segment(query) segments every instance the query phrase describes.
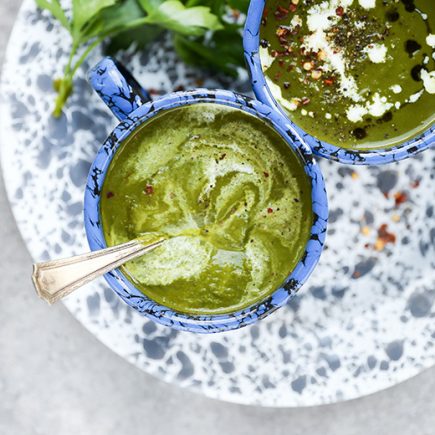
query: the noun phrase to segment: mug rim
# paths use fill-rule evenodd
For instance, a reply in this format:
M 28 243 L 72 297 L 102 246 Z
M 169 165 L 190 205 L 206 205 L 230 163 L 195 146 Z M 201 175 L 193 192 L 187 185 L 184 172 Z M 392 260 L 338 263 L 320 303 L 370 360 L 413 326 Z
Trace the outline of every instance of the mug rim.
M 336 146 L 321 140 L 306 132 L 291 120 L 281 105 L 277 102 L 268 85 L 263 71 L 259 53 L 261 21 L 266 0 L 250 1 L 250 3 L 243 33 L 243 41 L 245 61 L 247 66 L 253 91 L 258 100 L 277 110 L 287 118 L 299 139 L 312 149 L 313 153 L 324 158 L 342 163 L 356 165 L 380 165 L 402 160 L 417 154 L 435 145 L 435 124 L 431 125 L 422 133 L 397 145 L 386 148 L 378 148 L 371 150 L 353 150 Z
M 107 171 L 114 156 L 124 140 L 140 126 L 161 112 L 178 107 L 201 103 L 223 104 L 242 110 L 266 121 L 286 142 L 293 151 L 300 155 L 306 175 L 310 178 L 312 191 L 311 198 L 313 222 L 303 256 L 281 286 L 264 299 L 244 309 L 225 314 L 207 315 L 192 315 L 178 312 L 155 302 L 136 288 L 118 268 L 110 272 L 104 276 L 111 288 L 129 305 L 145 316 L 163 325 L 185 331 L 204 333 L 228 331 L 248 325 L 270 314 L 289 301 L 307 279 L 318 262 L 325 241 L 328 211 L 326 191 L 322 175 L 310 149 L 295 137 L 286 119 L 278 112 L 258 101 L 230 91 L 201 89 L 167 94 L 140 106 L 118 124 L 100 148 L 90 168 L 85 191 L 84 206 L 85 231 L 91 251 L 107 247 L 100 218 L 100 195 Z

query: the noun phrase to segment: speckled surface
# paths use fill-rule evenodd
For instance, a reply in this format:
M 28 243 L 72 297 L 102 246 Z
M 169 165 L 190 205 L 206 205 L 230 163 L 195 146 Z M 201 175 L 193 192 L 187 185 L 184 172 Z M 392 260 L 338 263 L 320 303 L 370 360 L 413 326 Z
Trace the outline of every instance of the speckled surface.
M 0 180 L 0 238 L 3 248 L 0 252 L 0 272 L 2 276 L 2 292 L 0 342 L 0 433 L 7 435 L 12 434 L 104 434 L 135 433 L 147 423 L 143 433 L 165 434 L 175 431 L 181 435 L 200 432 L 209 434 L 234 433 L 234 427 L 238 428 L 238 434 L 262 434 L 267 429 L 268 433 L 280 435 L 288 432 L 290 426 L 293 434 L 318 434 L 321 426 L 323 434 L 346 435 L 360 435 L 370 433 L 405 435 L 412 433 L 432 435 L 435 424 L 435 405 L 433 401 L 433 392 L 435 388 L 435 369 L 428 370 L 411 380 L 377 394 L 357 400 L 328 406 L 300 409 L 273 409 L 239 406 L 205 399 L 201 396 L 160 382 L 129 365 L 98 342 L 75 321 L 61 305 L 50 308 L 34 297 L 29 278 L 31 260 L 19 235 L 7 203 L 2 180 Z M 16 1 L 2 1 L 0 5 L 0 57 L 3 53 L 7 35 L 17 8 Z
M 321 164 L 329 197 L 331 214 L 325 251 L 309 282 L 291 303 L 268 318 L 248 328 L 211 337 L 201 337 L 168 329 L 145 319 L 123 304 L 101 280 L 66 299 L 66 306 L 88 329 L 113 350 L 140 368 L 158 377 L 213 397 L 240 403 L 268 406 L 309 406 L 351 399 L 380 390 L 412 376 L 435 363 L 434 284 L 434 198 L 433 194 L 434 152 L 430 150 L 413 158 L 388 167 L 348 167 L 324 160 Z M 32 0 L 27 0 L 13 35 L 3 77 L 3 103 L 0 107 L 3 170 L 14 213 L 28 248 L 36 260 L 72 255 L 87 250 L 82 219 L 83 195 L 87 172 L 97 150 L 115 123 L 110 113 L 92 92 L 81 74 L 76 82 L 76 92 L 59 121 L 49 116 L 53 95 L 50 91 L 50 76 L 56 73 L 65 54 L 65 42 L 48 17 L 34 10 Z M 126 60 L 141 84 L 167 92 L 178 86 L 194 87 L 199 79 L 210 88 L 219 83 L 213 78 L 205 78 L 175 62 L 167 50 L 158 44 L 144 56 Z M 377 249 L 386 236 L 396 240 Z M 94 65 L 101 54 L 96 51 L 89 64 Z M 378 233 L 384 224 L 384 234 L 379 242 Z

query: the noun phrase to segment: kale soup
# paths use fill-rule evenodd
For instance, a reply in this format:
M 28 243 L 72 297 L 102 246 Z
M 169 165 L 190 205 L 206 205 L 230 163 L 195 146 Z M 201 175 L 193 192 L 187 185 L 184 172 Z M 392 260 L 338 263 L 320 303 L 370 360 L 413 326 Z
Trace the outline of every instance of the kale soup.
M 305 173 L 303 161 L 274 129 L 260 119 L 241 110 L 218 104 L 198 103 L 165 111 L 146 122 L 121 145 L 108 169 L 101 197 L 100 211 L 105 239 L 109 247 L 137 238 L 149 243 L 165 237 L 165 242 L 150 253 L 123 266 L 122 271 L 135 286 L 151 299 L 178 312 L 189 314 L 223 314 L 245 308 L 273 293 L 293 270 L 303 255 L 313 222 L 310 179 Z
M 367 150 L 395 146 L 422 133 L 435 121 L 435 0 L 268 0 L 263 15 L 260 34 L 260 58 L 269 88 L 275 98 L 286 111 L 290 119 L 305 131 L 315 137 L 339 147 L 357 150 Z

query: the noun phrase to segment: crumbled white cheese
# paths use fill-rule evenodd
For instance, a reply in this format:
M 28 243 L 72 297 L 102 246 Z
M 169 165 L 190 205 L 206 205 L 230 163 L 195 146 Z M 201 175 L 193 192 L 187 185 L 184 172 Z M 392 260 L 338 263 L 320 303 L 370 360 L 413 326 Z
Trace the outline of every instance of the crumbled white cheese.
M 430 47 L 435 48 L 435 34 L 429 34 L 426 38 L 426 42 Z
M 397 85 L 393 85 L 389 88 L 394 94 L 398 94 L 402 92 L 402 87 L 400 85 L 396 84 Z
M 298 15 L 294 15 L 292 19 L 290 24 L 294 27 L 298 26 L 302 26 L 303 22 L 301 17 Z
M 375 117 L 379 117 L 383 115 L 386 111 L 393 107 L 393 104 L 388 102 L 386 97 L 381 96 L 376 92 L 373 97 L 371 103 L 369 100 L 365 105 L 357 104 L 350 106 L 346 113 L 348 120 L 355 123 L 356 122 L 362 121 L 365 115 L 369 114 Z
M 332 119 L 332 115 L 330 113 L 326 113 L 325 116 L 325 118 L 329 120 Z
M 375 8 L 376 4 L 376 0 L 358 0 L 359 3 L 361 7 L 362 7 L 365 9 L 371 9 Z
M 385 97 L 381 97 L 378 93 L 374 93 L 373 99 L 372 103 L 365 104 L 368 110 L 368 111 L 371 115 L 375 117 L 379 117 L 381 116 L 388 110 L 393 106 L 393 104 L 388 102 L 387 101 Z
M 376 63 L 383 63 L 386 61 L 387 47 L 383 44 L 371 44 L 369 45 L 363 49 L 363 52 L 367 53 L 368 56 L 371 62 Z
M 260 46 L 259 51 L 260 58 L 263 71 L 265 71 L 271 66 L 275 59 L 270 55 L 268 48 L 265 48 Z
M 355 78 L 347 74 L 346 61 L 341 53 L 328 39 L 326 32 L 329 28 L 337 23 L 341 18 L 337 16 L 335 11 L 337 7 L 346 7 L 352 4 L 353 0 L 329 0 L 316 5 L 312 7 L 308 10 L 307 21 L 308 28 L 313 33 L 304 39 L 304 47 L 315 52 L 322 50 L 326 54 L 326 59 L 330 66 L 340 77 L 340 89 L 342 94 L 356 102 L 361 100 Z
M 269 89 L 273 96 L 279 104 L 280 104 L 286 109 L 290 111 L 295 111 L 298 107 L 298 105 L 296 99 L 291 99 L 290 101 L 282 96 L 282 94 L 281 87 L 276 84 L 270 79 L 266 76 L 266 81 Z
M 302 115 L 305 116 L 309 113 L 304 109 L 302 109 L 301 112 Z
M 423 88 L 422 90 L 418 92 L 411 95 L 406 101 L 408 103 L 415 103 L 420 98 L 424 91 Z
M 426 65 L 428 64 L 430 59 L 429 60 L 429 56 L 425 56 L 423 59 L 423 64 Z
M 362 21 L 358 21 L 354 23 L 355 27 L 355 28 L 360 29 L 361 29 L 365 28 L 366 24 L 366 23 Z
M 314 112 L 310 111 L 309 113 L 308 111 L 308 115 L 312 118 L 314 118 Z
M 424 87 L 427 92 L 431 94 L 435 94 L 435 70 L 430 72 L 429 72 L 422 68 L 421 73 L 421 78 L 423 82 Z
M 397 101 L 398 102 L 395 102 L 394 106 L 397 110 L 398 109 L 401 107 L 401 103 Z
M 367 109 L 363 106 L 358 104 L 350 106 L 347 110 L 346 113 L 348 120 L 355 123 L 363 120 L 363 116 L 367 114 Z

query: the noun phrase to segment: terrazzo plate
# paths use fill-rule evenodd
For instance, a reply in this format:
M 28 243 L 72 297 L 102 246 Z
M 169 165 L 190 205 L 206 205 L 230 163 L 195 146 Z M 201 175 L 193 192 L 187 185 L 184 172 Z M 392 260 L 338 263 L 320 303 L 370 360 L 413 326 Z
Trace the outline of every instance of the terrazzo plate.
M 325 251 L 312 277 L 290 304 L 256 325 L 233 332 L 205 336 L 179 332 L 154 324 L 130 309 L 100 280 L 77 292 L 65 301 L 67 308 L 88 330 L 114 351 L 141 369 L 162 379 L 214 398 L 253 405 L 288 407 L 318 405 L 356 398 L 386 388 L 415 375 L 435 363 L 435 239 L 434 196 L 435 152 L 429 150 L 414 158 L 386 167 L 353 167 L 321 161 L 330 199 L 330 223 Z M 44 13 L 37 12 L 32 0 L 25 0 L 10 40 L 3 72 L 0 112 L 1 149 L 3 172 L 11 205 L 22 235 L 33 258 L 38 261 L 78 254 L 87 250 L 82 220 L 83 195 L 87 172 L 99 146 L 114 126 L 115 120 L 84 80 L 86 68 L 97 62 L 102 54 L 97 51 L 76 79 L 76 92 L 59 121 L 49 116 L 54 96 L 50 79 L 60 73 L 67 55 L 68 35 Z M 177 62 L 167 40 L 162 40 L 141 56 L 123 55 L 123 59 L 142 83 L 157 92 L 164 93 L 180 87 L 231 87 L 231 82 L 204 75 Z M 250 88 L 242 83 L 236 90 L 247 92 Z

